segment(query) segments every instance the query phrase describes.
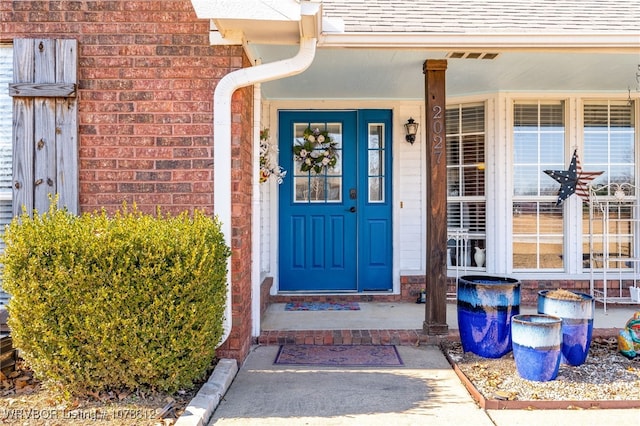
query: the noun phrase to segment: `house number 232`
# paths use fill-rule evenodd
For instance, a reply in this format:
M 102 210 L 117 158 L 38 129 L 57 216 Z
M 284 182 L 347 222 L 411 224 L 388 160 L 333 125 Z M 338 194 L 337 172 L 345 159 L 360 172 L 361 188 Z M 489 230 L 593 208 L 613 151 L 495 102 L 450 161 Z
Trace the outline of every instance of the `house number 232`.
M 442 106 L 436 105 L 432 107 L 432 117 L 431 121 L 432 139 L 432 146 L 434 155 L 436 160 L 436 164 L 440 164 L 441 159 L 443 151 L 444 139 L 442 134 L 444 125 L 443 118 L 442 110 Z

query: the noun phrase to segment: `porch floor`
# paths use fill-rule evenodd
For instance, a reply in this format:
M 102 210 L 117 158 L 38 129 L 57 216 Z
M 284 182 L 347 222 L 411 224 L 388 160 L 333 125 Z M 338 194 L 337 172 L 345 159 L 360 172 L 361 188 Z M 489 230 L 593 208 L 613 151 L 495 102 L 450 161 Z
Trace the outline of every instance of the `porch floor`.
M 315 344 L 322 345 L 345 344 L 380 344 L 413 345 L 436 343 L 443 339 L 458 337 L 457 308 L 455 303 L 448 303 L 446 316 L 449 332 L 447 336 L 428 336 L 422 330 L 425 317 L 425 305 L 416 303 L 360 302 L 360 311 L 285 311 L 285 303 L 275 303 L 270 305 L 263 316 L 260 335 L 257 339 L 257 343 L 265 345 L 288 344 Z M 597 304 L 594 320 L 594 336 L 614 336 L 626 323 L 636 310 L 640 310 L 638 305 L 613 306 L 609 305 L 605 313 L 601 305 Z M 520 313 L 536 313 L 536 308 L 531 306 L 520 306 Z

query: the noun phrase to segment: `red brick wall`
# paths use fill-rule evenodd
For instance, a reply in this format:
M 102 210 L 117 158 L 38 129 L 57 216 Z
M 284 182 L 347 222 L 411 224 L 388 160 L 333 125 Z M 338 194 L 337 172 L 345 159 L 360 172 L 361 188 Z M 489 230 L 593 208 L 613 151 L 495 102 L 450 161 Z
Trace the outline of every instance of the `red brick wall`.
M 520 280 L 521 298 L 521 305 L 530 306 L 535 306 L 537 302 L 538 291 L 546 290 L 562 289 L 590 294 L 590 282 L 587 280 Z M 420 289 L 425 287 L 425 276 L 401 276 L 401 285 L 403 297 L 403 301 L 410 301 L 419 293 Z M 447 292 L 455 296 L 456 288 L 456 279 L 451 277 L 447 279 Z M 484 275 L 482 274 L 468 273 L 467 275 Z M 409 297 L 404 298 L 405 294 Z
M 253 89 L 245 88 L 234 93 L 232 108 L 232 174 L 231 178 L 232 192 L 232 280 L 233 284 L 232 299 L 232 329 L 231 334 L 227 340 L 218 350 L 218 356 L 231 357 L 243 360 L 250 348 L 252 323 L 251 318 L 251 253 L 252 246 L 251 242 L 252 186 L 251 178 L 252 174 L 252 157 Z M 243 66 L 250 66 L 246 57 Z
M 292 301 L 343 302 L 351 301 L 368 302 L 392 302 L 415 303 L 422 289 L 426 289 L 427 285 L 424 275 L 407 275 L 400 277 L 400 294 L 360 294 L 338 295 L 277 295 L 269 296 L 268 293 L 262 297 L 268 298 L 268 303 L 284 303 Z M 590 294 L 590 281 L 562 280 L 521 280 L 521 306 L 535 306 L 537 302 L 537 294 L 539 290 L 563 289 Z M 455 304 L 456 280 L 453 276 L 447 279 L 447 291 L 449 295 L 450 302 Z M 617 291 L 616 283 L 612 283 L 609 288 L 610 292 Z M 600 282 L 595 286 L 601 288 L 602 283 Z M 628 287 L 632 283 L 627 283 L 624 287 Z M 624 296 L 629 296 L 628 292 L 625 292 Z
M 102 208 L 115 209 L 125 201 L 136 204 L 145 211 L 154 211 L 156 205 L 171 213 L 196 208 L 213 211 L 213 161 L 212 98 L 216 82 L 227 73 L 242 66 L 243 54 L 241 47 L 211 47 L 208 38 L 209 21 L 196 19 L 190 0 L 98 1 L 0 1 L 0 37 L 3 42 L 19 37 L 76 38 L 79 44 L 78 75 L 79 82 L 80 184 L 81 208 L 86 211 Z
M 141 211 L 154 212 L 157 206 L 170 213 L 198 209 L 213 212 L 213 156 L 215 152 L 213 132 L 213 95 L 217 82 L 231 71 L 249 65 L 240 46 L 209 46 L 209 21 L 196 19 L 190 0 L 54 1 L 16 1 L 0 0 L 0 42 L 10 42 L 14 38 L 76 38 L 78 42 L 80 179 L 80 202 L 83 212 L 104 208 L 112 212 L 125 202 L 136 203 Z M 250 341 L 250 237 L 252 116 L 253 88 L 236 91 L 233 104 L 232 146 L 233 154 L 233 241 L 234 331 L 224 354 L 241 359 L 246 355 Z
M 261 283 L 260 288 L 260 315 L 261 321 L 264 320 L 264 315 L 265 315 L 270 303 L 270 290 L 273 285 L 273 277 L 266 277 Z

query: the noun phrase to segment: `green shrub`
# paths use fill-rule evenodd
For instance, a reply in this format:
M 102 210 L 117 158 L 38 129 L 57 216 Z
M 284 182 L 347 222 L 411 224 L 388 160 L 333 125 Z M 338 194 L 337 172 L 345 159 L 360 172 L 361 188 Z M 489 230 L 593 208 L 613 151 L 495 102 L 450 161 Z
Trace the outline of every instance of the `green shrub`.
M 11 295 L 9 306 L 9 324 L 15 345 L 36 374 L 68 394 L 115 389 L 151 388 L 171 392 L 192 386 L 194 380 L 202 378 L 215 356 L 215 348 L 222 335 L 222 325 L 226 294 L 226 260 L 231 252 L 224 242 L 219 222 L 197 211 L 192 215 L 184 213 L 176 217 L 144 215 L 134 208 L 130 211 L 125 207 L 110 218 L 105 212 L 76 216 L 53 207 L 46 213 L 30 218 L 26 213 L 12 221 L 5 233 L 6 251 L 0 259 L 4 264 L 3 286 Z

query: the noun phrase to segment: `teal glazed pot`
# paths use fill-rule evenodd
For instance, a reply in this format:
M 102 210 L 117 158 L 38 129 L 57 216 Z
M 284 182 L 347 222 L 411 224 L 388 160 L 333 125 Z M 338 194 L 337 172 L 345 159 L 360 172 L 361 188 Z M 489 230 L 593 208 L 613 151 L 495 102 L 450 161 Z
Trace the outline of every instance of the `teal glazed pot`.
M 588 355 L 593 331 L 593 323 L 595 308 L 595 302 L 592 296 L 584 293 L 572 292 L 574 295 L 580 296 L 581 300 L 569 300 L 547 297 L 549 290 L 543 290 L 538 292 L 538 313 L 559 316 L 562 320 L 562 360 L 566 363 L 573 366 L 578 366 L 584 363 Z
M 459 332 L 463 350 L 487 358 L 499 358 L 512 350 L 511 333 L 511 318 L 519 313 L 520 303 L 520 281 L 510 278 L 487 276 L 463 276 L 458 279 L 457 302 L 457 312 Z
M 513 317 L 512 322 L 513 356 L 518 374 L 524 379 L 543 382 L 553 380 L 557 377 L 561 358 L 562 328 L 562 318 L 543 314 L 532 314 L 530 315 L 517 315 Z

